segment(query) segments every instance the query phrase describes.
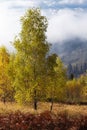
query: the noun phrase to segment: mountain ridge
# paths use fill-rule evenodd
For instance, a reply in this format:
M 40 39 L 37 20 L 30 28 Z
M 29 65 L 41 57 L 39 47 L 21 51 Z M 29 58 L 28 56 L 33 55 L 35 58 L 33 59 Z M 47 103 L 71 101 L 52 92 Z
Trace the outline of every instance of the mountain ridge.
M 65 65 L 71 64 L 75 65 L 73 64 L 82 64 L 87 61 L 87 40 L 77 39 L 70 39 L 72 40 L 68 40 L 60 44 L 58 43 L 53 44 L 51 51 L 53 53 L 57 53 L 61 58 Z

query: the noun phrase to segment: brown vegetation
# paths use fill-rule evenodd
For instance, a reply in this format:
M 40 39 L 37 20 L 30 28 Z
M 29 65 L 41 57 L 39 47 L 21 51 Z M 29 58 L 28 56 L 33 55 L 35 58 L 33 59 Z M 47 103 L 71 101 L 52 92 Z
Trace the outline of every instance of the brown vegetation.
M 37 115 L 31 114 L 24 114 L 19 111 L 13 114 L 14 113 L 12 113 L 8 115 L 2 116 L 1 114 L 0 117 L 0 129 L 3 130 L 87 130 L 87 116 L 83 116 L 76 118 L 71 118 L 67 115 L 63 113 L 64 114 L 54 115 L 50 112 L 48 111 L 41 113 Z
M 31 104 L 28 106 L 21 106 L 15 103 L 9 103 L 3 104 L 5 103 L 0 102 L 0 130 L 87 130 L 87 106 L 71 105 L 57 104 L 56 102 L 54 105 L 53 110 L 52 112 L 48 111 L 50 110 L 50 103 L 41 103 L 41 101 L 38 105 L 38 107 L 37 111 L 34 110 L 32 104 Z

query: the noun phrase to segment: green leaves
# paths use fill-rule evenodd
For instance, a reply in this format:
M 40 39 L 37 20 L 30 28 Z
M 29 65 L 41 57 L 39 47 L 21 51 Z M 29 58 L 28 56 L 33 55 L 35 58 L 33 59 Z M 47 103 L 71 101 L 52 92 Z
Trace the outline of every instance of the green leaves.
M 46 57 L 49 50 L 49 46 L 46 40 L 46 36 L 45 34 L 47 27 L 47 21 L 45 17 L 41 15 L 41 14 L 39 9 L 29 9 L 21 19 L 22 27 L 19 37 L 20 38 L 15 39 L 14 44 L 14 46 L 17 51 L 15 59 L 15 64 L 16 70 L 15 81 L 14 81 L 16 88 L 16 92 L 18 93 L 23 87 L 25 92 L 26 90 L 26 99 L 24 100 L 30 101 L 30 99 L 34 99 L 34 88 L 37 92 L 38 98 L 41 98 L 41 95 L 39 95 L 39 91 L 43 91 L 42 90 L 43 83 L 42 85 L 44 79 L 42 78 L 45 73 L 46 73 L 45 71 Z M 29 99 L 27 97 L 33 97 Z M 18 99 L 16 98 L 18 100 L 19 100 L 20 96 Z

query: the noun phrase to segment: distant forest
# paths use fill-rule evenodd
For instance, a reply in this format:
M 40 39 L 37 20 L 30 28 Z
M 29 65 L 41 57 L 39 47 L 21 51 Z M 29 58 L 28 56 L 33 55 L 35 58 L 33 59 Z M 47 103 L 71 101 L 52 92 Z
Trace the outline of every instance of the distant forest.
M 74 76 L 76 78 L 83 74 L 86 74 L 87 70 L 87 62 L 86 62 L 82 64 L 71 65 L 73 64 L 68 64 L 67 70 L 67 74 L 70 79 L 73 74 L 73 78 Z

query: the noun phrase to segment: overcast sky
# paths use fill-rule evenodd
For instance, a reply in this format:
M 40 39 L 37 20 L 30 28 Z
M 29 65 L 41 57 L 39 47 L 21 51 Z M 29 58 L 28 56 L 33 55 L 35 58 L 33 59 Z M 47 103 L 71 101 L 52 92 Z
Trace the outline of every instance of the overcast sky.
M 29 8 L 34 7 L 40 7 L 43 15 L 44 15 L 47 17 L 49 24 L 47 34 L 48 41 L 51 43 L 58 43 L 70 39 L 75 38 L 79 38 L 85 40 L 87 40 L 87 0 L 0 0 L 0 45 L 6 45 L 10 50 L 11 48 L 10 41 L 13 41 L 14 37 L 20 32 L 20 17 L 24 15 L 25 11 Z

